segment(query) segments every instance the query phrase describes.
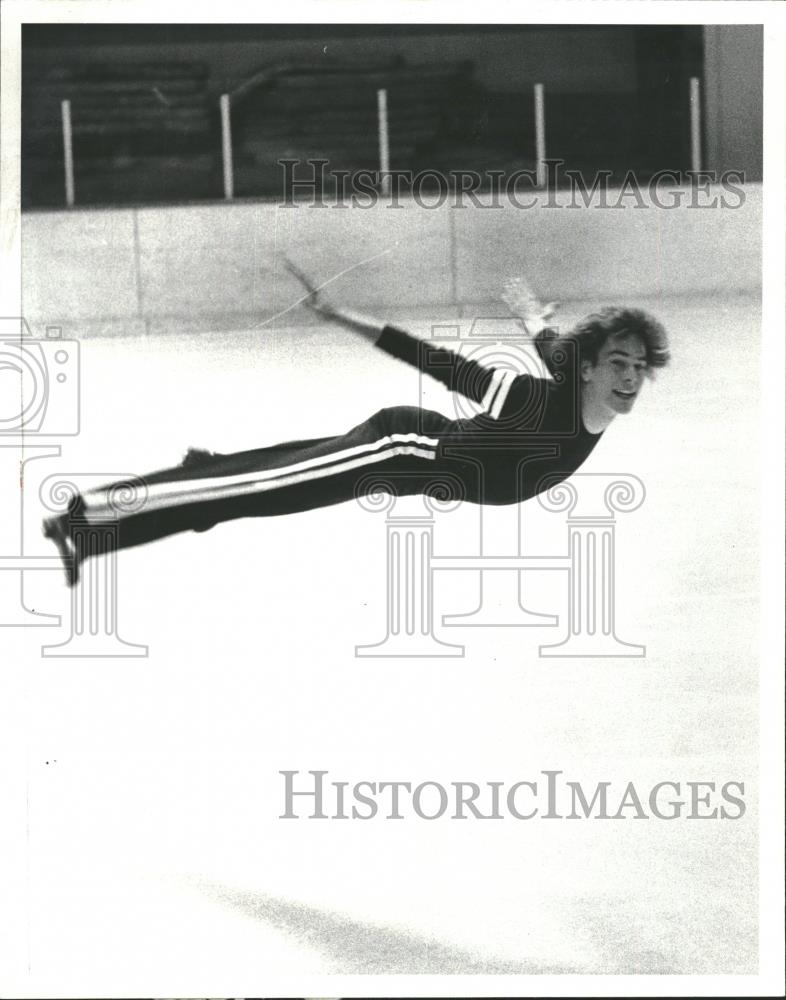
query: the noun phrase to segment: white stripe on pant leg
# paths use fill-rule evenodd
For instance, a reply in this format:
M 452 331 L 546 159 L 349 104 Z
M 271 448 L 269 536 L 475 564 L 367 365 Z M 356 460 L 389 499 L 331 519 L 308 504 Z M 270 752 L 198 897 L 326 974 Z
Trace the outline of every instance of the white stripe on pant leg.
M 138 513 L 203 502 L 251 495 L 322 478 L 402 455 L 409 455 L 430 460 L 436 459 L 437 439 L 414 434 L 391 434 L 370 444 L 357 446 L 327 455 L 275 469 L 229 476 L 197 479 L 149 485 L 144 505 Z M 88 493 L 83 497 L 86 517 L 104 514 L 113 510 L 107 498 L 112 489 L 101 489 L 91 497 Z M 395 444 L 395 440 L 416 442 Z M 350 457 L 365 451 L 365 455 Z M 337 463 L 343 455 L 345 460 Z
M 413 433 L 386 435 L 374 441 L 339 450 L 328 454 L 271 469 L 250 470 L 230 475 L 207 477 L 200 477 L 147 485 L 148 496 L 167 492 L 177 493 L 184 490 L 192 491 L 204 487 L 237 485 L 271 479 L 294 472 L 320 466 L 347 457 L 380 450 L 394 443 L 412 443 L 422 447 L 436 448 L 439 439 Z M 113 487 L 103 487 L 84 494 L 83 499 L 88 510 L 109 507 L 107 496 Z
M 206 489 L 198 487 L 199 480 L 176 484 L 181 487 L 190 486 L 187 492 L 161 492 L 148 496 L 140 513 L 199 503 L 252 495 L 319 479 L 323 479 L 377 462 L 403 455 L 409 455 L 430 460 L 436 459 L 436 453 L 410 445 L 400 445 L 381 452 L 377 452 L 329 466 L 259 481 L 247 482 L 224 487 L 216 486 Z M 87 521 L 91 513 L 98 514 L 98 506 L 86 507 Z

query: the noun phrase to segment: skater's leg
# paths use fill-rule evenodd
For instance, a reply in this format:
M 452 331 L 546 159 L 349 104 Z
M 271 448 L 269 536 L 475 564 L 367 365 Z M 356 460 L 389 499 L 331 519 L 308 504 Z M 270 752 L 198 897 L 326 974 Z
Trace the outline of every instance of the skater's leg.
M 416 475 L 407 488 L 414 493 L 420 488 L 417 477 L 421 472 L 425 483 L 438 455 L 439 433 L 451 423 L 443 415 L 410 407 L 384 409 L 343 436 L 294 442 L 228 455 L 214 455 L 191 450 L 182 466 L 152 474 L 129 485 L 138 492 L 139 505 L 124 509 L 116 504 L 125 484 L 118 483 L 84 494 L 68 519 L 90 524 L 116 520 L 118 525 L 118 547 L 129 547 L 187 530 L 203 531 L 221 521 L 251 516 L 268 516 L 301 511 L 343 502 L 356 496 L 360 482 L 381 469 L 396 474 L 407 471 Z M 65 518 L 56 519 L 61 536 Z M 51 538 L 55 519 L 47 524 Z
M 198 505 L 214 505 L 219 502 L 248 497 L 256 498 L 261 516 L 268 512 L 265 494 L 277 492 L 286 487 L 326 481 L 338 475 L 401 456 L 435 460 L 439 445 L 438 433 L 451 423 L 442 415 L 409 407 L 383 409 L 344 435 L 283 444 L 226 455 L 214 455 L 174 468 L 151 474 L 128 484 L 139 493 L 134 513 L 182 507 L 191 510 Z M 122 498 L 124 485 L 121 481 L 83 495 L 85 517 L 89 521 L 124 515 L 123 508 L 117 509 L 117 500 Z M 220 511 L 220 507 L 212 506 L 213 512 Z

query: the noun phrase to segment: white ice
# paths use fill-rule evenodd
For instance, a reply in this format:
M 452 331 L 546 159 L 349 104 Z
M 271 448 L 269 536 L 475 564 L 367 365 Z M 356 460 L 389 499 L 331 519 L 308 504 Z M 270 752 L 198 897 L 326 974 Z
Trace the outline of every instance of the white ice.
M 273 977 L 317 973 L 429 972 L 751 973 L 757 964 L 756 805 L 759 476 L 763 459 L 758 431 L 759 315 L 753 297 L 645 301 L 673 333 L 674 363 L 646 389 L 634 412 L 614 423 L 584 471 L 634 473 L 648 488 L 642 508 L 618 519 L 618 628 L 621 638 L 648 646 L 645 659 L 539 659 L 538 646 L 563 634 L 555 628 L 453 629 L 439 634 L 467 648 L 463 659 L 357 659 L 353 647 L 383 638 L 385 608 L 385 517 L 348 505 L 291 517 L 240 521 L 123 552 L 119 557 L 119 632 L 126 641 L 149 645 L 148 658 L 43 659 L 40 646 L 67 639 L 67 628 L 3 629 L 3 664 L 11 696 L 2 720 L 16 740 L 21 768 L 13 814 L 27 824 L 18 879 L 21 907 L 9 937 L 22 945 L 23 963 L 10 966 L 19 990 L 32 995 L 224 995 L 262 995 Z M 451 398 L 437 386 L 420 399 L 417 373 L 334 328 L 294 327 L 146 339 L 87 340 L 82 343 L 82 433 L 62 443 L 62 457 L 30 462 L 28 476 L 87 471 L 109 479 L 177 464 L 189 446 L 228 451 L 343 431 L 384 405 L 423 403 L 450 412 Z M 536 779 L 546 768 L 592 786 L 598 781 L 745 781 L 748 811 L 740 821 L 334 821 L 281 821 L 284 770 L 327 769 L 331 780 L 477 781 Z M 57 573 L 26 573 L 27 606 L 67 616 L 69 595 Z M 566 613 L 564 586 L 543 571 L 525 574 L 526 598 L 534 610 Z M 476 546 L 477 511 L 463 509 L 436 523 L 436 547 Z M 533 505 L 526 543 L 535 554 L 563 544 L 564 520 Z M 437 594 L 439 614 L 472 609 L 477 587 L 466 574 Z M 26 551 L 50 554 L 38 531 L 37 496 L 31 484 L 26 500 Z M 565 321 L 593 305 L 571 302 Z

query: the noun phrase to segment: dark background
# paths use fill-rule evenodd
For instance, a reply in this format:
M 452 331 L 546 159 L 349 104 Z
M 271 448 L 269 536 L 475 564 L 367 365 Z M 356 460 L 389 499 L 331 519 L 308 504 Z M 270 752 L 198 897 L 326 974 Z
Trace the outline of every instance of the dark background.
M 704 74 L 703 26 L 251 25 L 44 24 L 23 26 L 23 208 L 63 206 L 62 99 L 71 100 L 78 204 L 141 204 L 223 197 L 219 95 L 231 92 L 235 195 L 278 199 L 282 188 L 281 158 L 327 158 L 331 169 L 378 168 L 376 90 L 388 89 L 392 168 L 449 172 L 464 169 L 510 172 L 534 166 L 533 83 L 545 85 L 547 154 L 590 177 L 605 169 L 618 181 L 631 169 L 643 180 L 662 169 L 682 171 L 689 169 L 688 79 Z

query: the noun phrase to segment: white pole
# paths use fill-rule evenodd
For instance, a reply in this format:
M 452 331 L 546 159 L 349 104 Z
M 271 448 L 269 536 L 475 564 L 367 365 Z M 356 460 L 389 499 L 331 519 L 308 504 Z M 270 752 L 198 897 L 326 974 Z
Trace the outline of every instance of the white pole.
M 700 81 L 698 77 L 690 77 L 690 125 L 691 147 L 691 170 L 698 173 L 702 168 L 701 143 L 701 96 Z
M 546 173 L 545 109 L 544 98 L 544 84 L 536 83 L 534 88 L 535 134 L 536 160 L 536 183 L 539 188 L 545 187 L 547 182 Z
M 62 100 L 61 109 L 63 132 L 65 179 L 65 191 L 66 203 L 67 207 L 73 207 L 75 202 L 72 125 L 71 118 L 71 100 Z
M 232 148 L 230 108 L 230 94 L 222 94 L 220 98 L 221 125 L 222 131 L 222 151 L 224 194 L 226 200 L 232 200 L 234 194 Z
M 390 195 L 391 181 L 389 174 L 390 167 L 388 121 L 387 98 L 387 89 L 378 89 L 377 94 L 378 126 L 379 145 L 380 179 L 381 192 L 385 196 Z

